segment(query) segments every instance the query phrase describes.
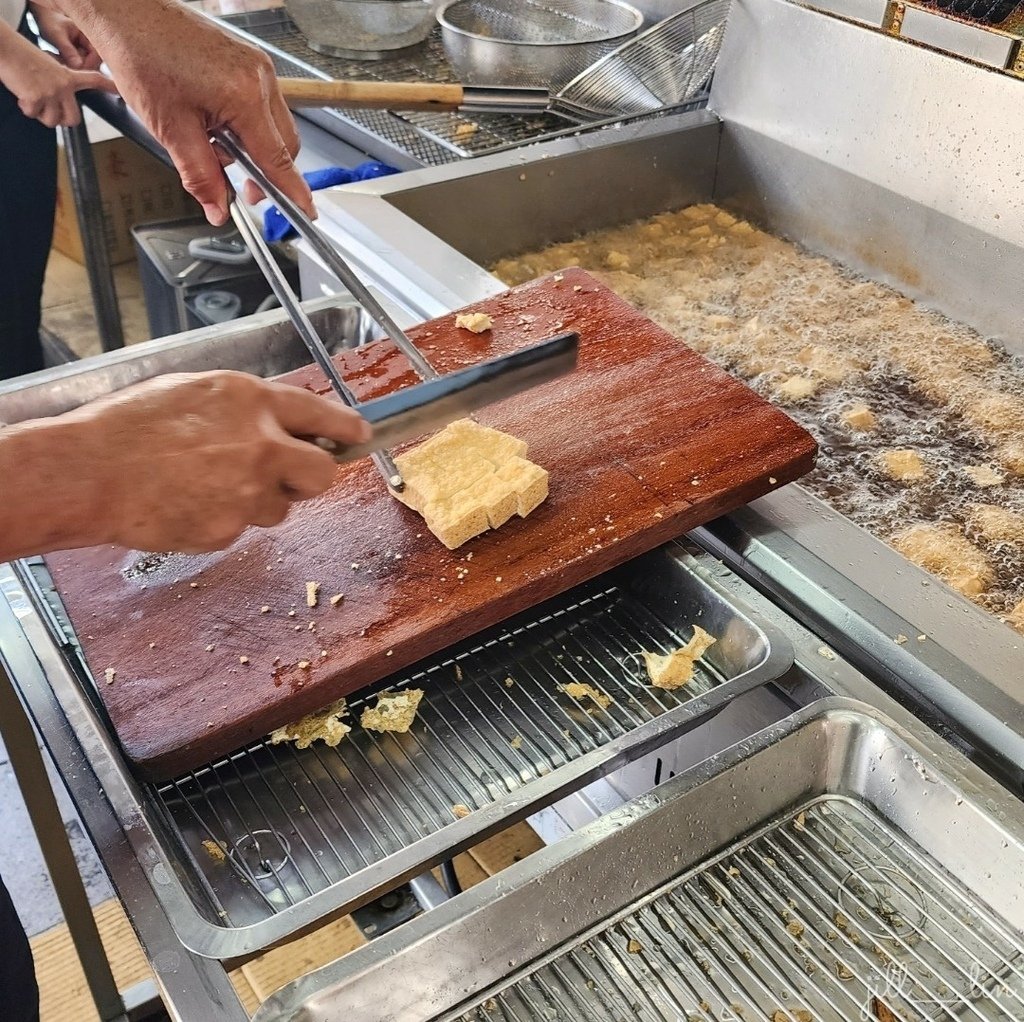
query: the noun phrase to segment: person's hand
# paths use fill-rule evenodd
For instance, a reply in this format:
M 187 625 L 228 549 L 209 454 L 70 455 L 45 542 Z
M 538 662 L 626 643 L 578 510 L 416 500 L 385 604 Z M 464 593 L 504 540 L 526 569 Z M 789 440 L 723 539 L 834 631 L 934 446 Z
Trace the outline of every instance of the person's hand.
M 18 100 L 18 106 L 25 116 L 39 120 L 48 127 L 71 126 L 79 124 L 81 113 L 76 98 L 77 91 L 89 89 L 117 91 L 112 81 L 96 71 L 76 70 L 65 66 L 20 35 L 12 32 L 7 42 L 6 57 L 0 64 L 0 80 Z
M 56 48 L 64 64 L 69 68 L 77 70 L 98 70 L 102 62 L 100 55 L 85 35 L 72 20 L 54 10 L 31 2 L 29 6 L 42 38 Z
M 227 157 L 210 142 L 212 131 L 229 127 L 268 177 L 312 216 L 316 216 L 310 191 L 293 162 L 299 146 L 296 127 L 279 89 L 271 60 L 255 47 L 233 37 L 206 18 L 181 4 L 162 0 L 59 0 L 59 7 L 85 27 L 111 71 L 125 100 L 170 154 L 186 189 L 200 202 L 210 223 L 218 226 L 228 219 L 228 187 L 221 167 Z
M 292 503 L 319 495 L 333 484 L 337 466 L 329 454 L 299 436 L 324 437 L 347 445 L 368 440 L 373 430 L 358 414 L 333 400 L 299 389 L 228 370 L 207 373 L 169 375 L 126 389 L 65 416 L 79 431 L 72 448 L 77 458 L 70 468 L 77 476 L 102 480 L 103 537 L 107 541 L 140 550 L 202 552 L 226 547 L 249 525 L 270 527 L 283 521 Z

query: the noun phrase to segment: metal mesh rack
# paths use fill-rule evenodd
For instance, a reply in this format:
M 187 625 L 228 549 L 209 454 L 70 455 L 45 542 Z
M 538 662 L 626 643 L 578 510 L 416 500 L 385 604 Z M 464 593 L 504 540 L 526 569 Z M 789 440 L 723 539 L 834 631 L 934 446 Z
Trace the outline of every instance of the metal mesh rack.
M 853 1022 L 857 1020 L 988 1020 L 1024 1018 L 1024 963 L 1017 934 L 909 840 L 866 805 L 846 798 L 826 797 L 732 847 L 712 863 L 653 896 L 461 1017 L 462 1022 L 523 1022 L 536 1019 L 586 1018 L 592 1022 L 617 1020 L 709 1022 L 768 1019 L 772 1022 Z
M 329 913 L 354 908 L 595 778 L 689 731 L 738 696 L 781 677 L 793 664 L 793 653 L 783 634 L 753 615 L 679 544 L 669 544 L 398 673 L 349 699 L 351 732 L 336 749 L 317 744 L 306 750 L 262 741 L 164 784 L 138 784 L 138 799 L 153 823 L 156 843 L 174 867 L 174 881 L 162 893 L 172 921 L 189 947 L 210 957 L 237 958 L 266 948 Z M 36 561 L 19 572 L 79 684 L 95 689 L 63 605 L 43 562 Z M 669 653 L 690 638 L 697 623 L 719 638 L 685 687 L 668 692 L 651 687 L 640 650 Z M 363 707 L 380 692 L 419 687 L 425 692 L 412 728 L 407 734 L 376 734 L 358 725 Z
M 382 689 L 422 688 L 426 691 L 413 729 L 406 735 L 372 733 L 357 727 L 336 750 L 318 745 L 304 751 L 262 743 L 159 788 L 156 797 L 199 867 L 220 917 L 234 925 L 245 925 L 301 901 L 451 823 L 459 814 L 481 808 L 721 684 L 724 678 L 705 666 L 685 689 L 670 693 L 645 686 L 637 649 L 669 650 L 683 639 L 621 589 L 593 583 L 548 607 L 543 615 L 484 636 L 409 674 L 387 680 Z M 590 699 L 567 696 L 561 686 L 580 680 L 614 701 L 601 711 Z M 357 718 L 370 695 L 351 701 L 351 717 Z M 216 847 L 227 851 L 222 863 Z
M 340 136 L 362 143 L 373 155 L 386 160 L 395 150 L 423 165 L 439 165 L 621 122 L 621 118 L 587 121 L 566 109 L 538 114 L 475 114 L 471 116 L 455 113 L 330 110 Z M 327 56 L 310 49 L 301 33 L 283 10 L 270 10 L 253 13 L 227 16 L 218 21 L 269 53 L 279 74 L 294 77 L 353 80 L 453 82 L 457 80 L 445 57 L 439 27 L 419 50 L 378 61 L 352 60 Z M 704 105 L 706 97 L 687 104 L 679 109 L 696 109 Z

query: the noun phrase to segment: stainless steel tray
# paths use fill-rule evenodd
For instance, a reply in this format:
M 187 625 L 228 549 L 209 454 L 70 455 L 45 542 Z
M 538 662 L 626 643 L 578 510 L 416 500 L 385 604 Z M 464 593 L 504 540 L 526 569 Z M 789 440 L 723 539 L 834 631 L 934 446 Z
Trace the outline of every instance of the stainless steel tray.
M 455 113 L 330 110 L 324 126 L 383 160 L 405 157 L 417 165 L 439 165 L 623 122 L 623 118 L 585 119 L 566 108 L 535 114 L 464 114 Z M 356 60 L 327 56 L 311 49 L 303 36 L 283 9 L 228 15 L 217 19 L 227 28 L 263 49 L 271 58 L 281 76 L 350 80 L 454 82 L 458 80 L 446 59 L 438 27 L 423 46 L 413 51 L 379 61 Z M 702 96 L 676 109 L 689 110 L 705 106 L 707 96 Z
M 734 697 L 781 676 L 793 663 L 788 641 L 749 612 L 678 544 L 671 544 L 378 684 L 350 704 L 355 717 L 374 690 L 422 686 L 426 694 L 410 734 L 377 736 L 358 728 L 337 749 L 274 747 L 262 742 L 164 785 L 138 785 L 138 799 L 152 818 L 159 845 L 176 868 L 155 889 L 186 947 L 210 957 L 237 958 L 263 949 L 330 913 L 351 910 L 482 838 L 705 721 Z M 689 685 L 673 693 L 649 687 L 639 650 L 668 651 L 687 640 L 695 623 L 720 638 Z M 22 571 L 23 579 L 46 616 L 67 668 L 86 686 L 94 686 L 44 567 L 38 563 Z M 614 701 L 605 711 L 563 693 L 561 686 L 572 680 L 587 682 Z M 210 855 L 211 843 L 222 844 L 227 858 Z
M 865 705 L 835 699 L 813 706 L 686 773 L 403 928 L 277 992 L 256 1015 L 258 1022 L 300 1018 L 305 1022 L 342 1018 L 342 1006 L 373 1005 L 373 1017 L 398 1022 L 567 1020 L 660 1022 L 769 1019 L 773 1022 L 846 1022 L 878 1018 L 876 998 L 903 1019 L 1018 1019 L 1024 1017 L 1024 908 L 1019 877 L 1024 866 L 1024 810 L 1011 797 L 984 798 L 962 778 L 966 762 L 950 749 L 931 756 L 915 740 Z

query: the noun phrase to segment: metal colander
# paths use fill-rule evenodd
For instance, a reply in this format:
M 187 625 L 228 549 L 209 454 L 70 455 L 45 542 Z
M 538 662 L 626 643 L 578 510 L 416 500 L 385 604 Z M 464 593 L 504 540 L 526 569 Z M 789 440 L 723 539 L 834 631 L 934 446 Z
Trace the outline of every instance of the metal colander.
M 577 76 L 560 91 L 557 98 L 561 104 L 592 116 L 609 117 L 636 115 L 678 106 L 693 98 L 709 80 L 718 56 L 731 0 L 698 0 L 688 7 L 623 44 Z
M 465 84 L 559 89 L 637 32 L 643 24 L 643 14 L 622 0 L 450 0 L 438 13 L 446 54 Z

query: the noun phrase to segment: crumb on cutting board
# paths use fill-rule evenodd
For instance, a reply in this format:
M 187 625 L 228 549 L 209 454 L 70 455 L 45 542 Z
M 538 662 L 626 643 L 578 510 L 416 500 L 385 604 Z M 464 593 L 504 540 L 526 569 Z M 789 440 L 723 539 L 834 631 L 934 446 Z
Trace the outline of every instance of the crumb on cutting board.
M 383 733 L 407 733 L 416 717 L 417 711 L 424 694 L 423 690 L 413 689 L 395 693 L 383 693 L 378 696 L 376 707 L 364 709 L 360 719 L 361 726 L 365 729 Z
M 345 595 L 342 593 L 331 595 L 330 599 L 330 603 L 332 607 L 336 607 L 340 605 L 343 601 L 345 599 Z
M 650 682 L 654 687 L 666 690 L 673 690 L 684 686 L 692 679 L 696 663 L 718 640 L 699 626 L 693 626 L 693 636 L 684 646 L 666 655 L 657 654 L 645 651 L 642 652 Z
M 491 330 L 493 326 L 493 318 L 486 313 L 478 312 L 472 313 L 462 313 L 457 315 L 455 322 L 456 327 L 478 334 Z
M 321 583 L 316 581 L 308 581 L 305 583 L 306 595 L 306 603 L 308 608 L 314 608 L 318 605 Z
M 586 699 L 590 700 L 603 710 L 607 709 L 613 702 L 612 697 L 602 693 L 593 686 L 587 683 L 575 682 L 570 682 L 561 686 L 562 691 L 570 697 L 579 701 Z
M 319 712 L 308 714 L 296 722 L 274 730 L 269 737 L 270 744 L 276 745 L 293 740 L 299 750 L 309 748 L 315 741 L 320 740 L 330 747 L 336 747 L 352 729 L 340 719 L 348 714 L 346 699 L 342 698 Z
M 107 668 L 104 673 L 106 684 L 111 685 L 114 683 L 116 677 L 117 671 L 112 668 Z

